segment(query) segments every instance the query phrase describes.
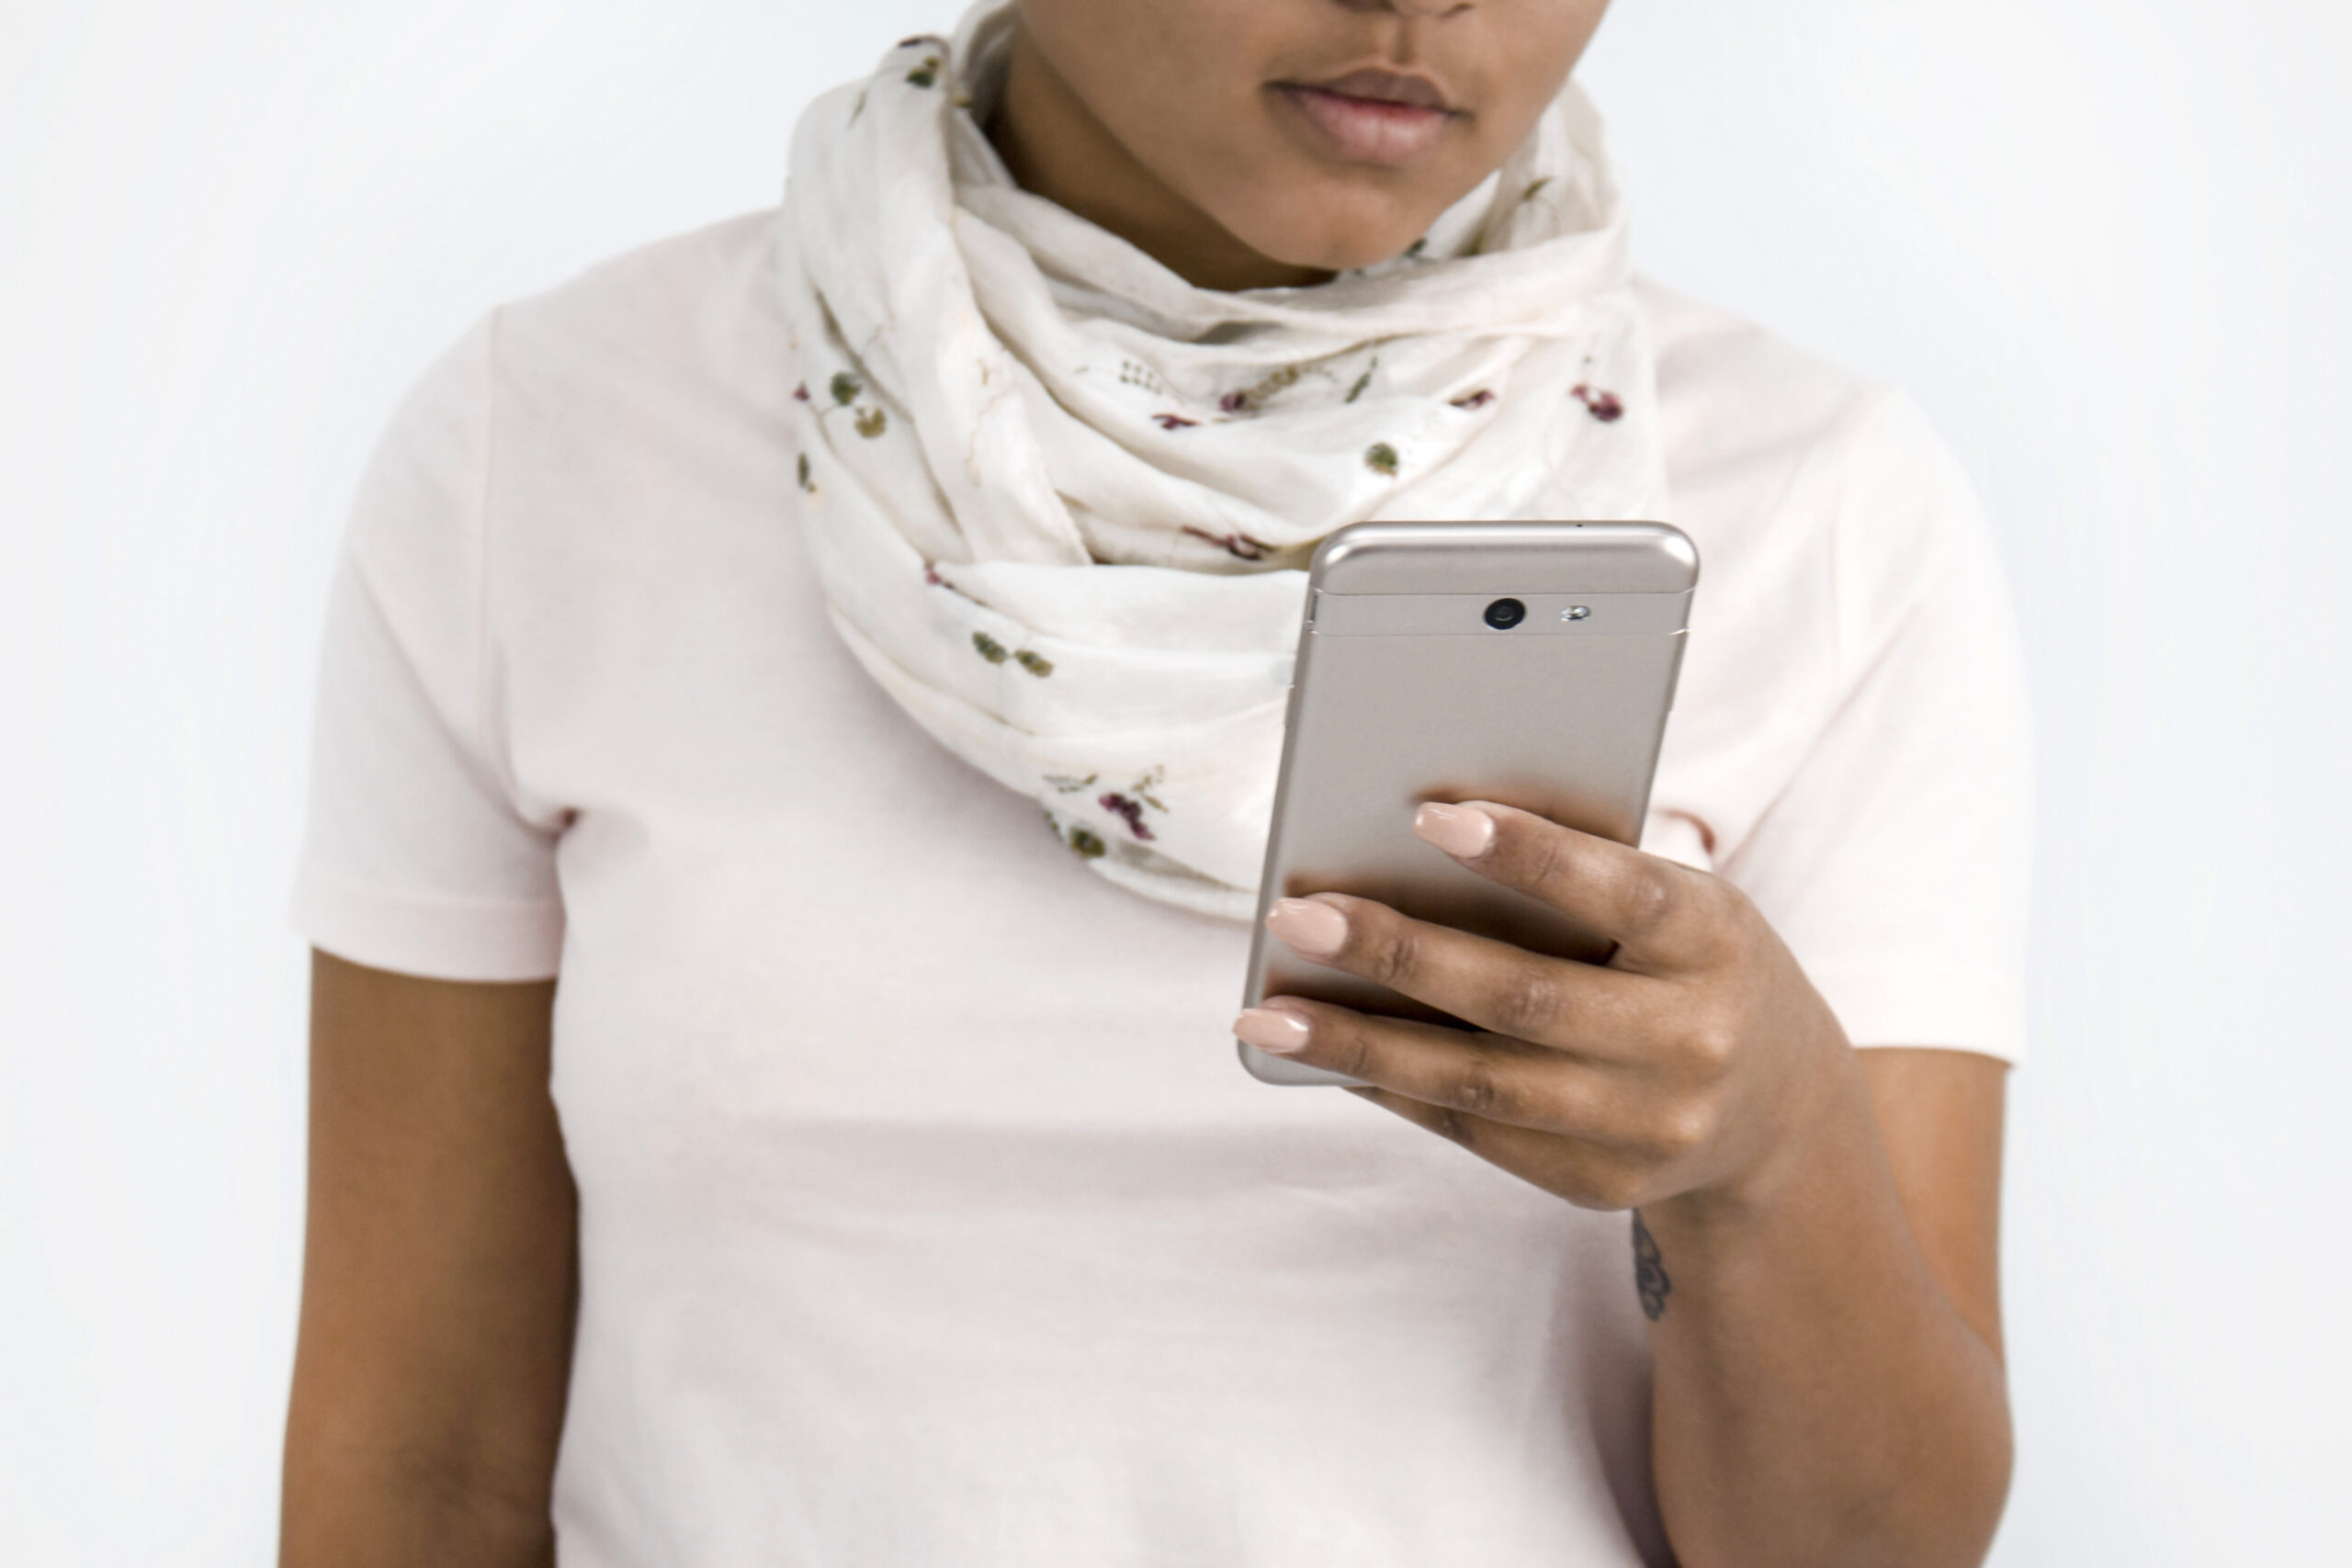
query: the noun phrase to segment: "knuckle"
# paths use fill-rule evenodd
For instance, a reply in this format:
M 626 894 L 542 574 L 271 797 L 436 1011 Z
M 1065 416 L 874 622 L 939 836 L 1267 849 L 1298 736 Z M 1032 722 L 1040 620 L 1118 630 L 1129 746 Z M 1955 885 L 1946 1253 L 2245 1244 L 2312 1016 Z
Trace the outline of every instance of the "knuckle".
M 1638 940 L 1656 937 L 1679 917 L 1686 900 L 1679 881 L 1659 865 L 1645 865 L 1630 873 L 1622 893 L 1620 919 L 1625 934 Z
M 1657 1123 L 1648 1141 L 1650 1151 L 1659 1161 L 1668 1163 L 1683 1159 L 1708 1145 L 1715 1129 L 1713 1110 L 1701 1103 L 1684 1103 L 1668 1110 Z
M 1614 1166 L 1589 1173 L 1583 1184 L 1584 1190 L 1577 1201 L 1580 1207 L 1608 1212 L 1623 1211 L 1637 1206 L 1643 1195 L 1643 1182 L 1637 1173 L 1622 1166 Z
M 1430 1129 L 1452 1142 L 1467 1147 L 1473 1144 L 1472 1122 L 1464 1113 L 1451 1105 L 1436 1104 L 1429 1109 L 1427 1123 Z
M 1564 1010 L 1565 998 L 1558 976 L 1546 964 L 1532 964 L 1520 965 L 1504 980 L 1495 1000 L 1495 1014 L 1503 1032 L 1531 1041 L 1543 1038 L 1555 1031 Z
M 1708 1078 L 1717 1077 L 1729 1068 L 1739 1048 L 1739 1032 L 1727 1021 L 1713 1015 L 1703 1015 L 1689 1021 L 1679 1041 L 1680 1054 L 1688 1065 Z
M 1510 1089 L 1494 1057 L 1482 1050 L 1469 1055 L 1452 1089 L 1450 1104 L 1464 1113 L 1494 1119 L 1506 1116 L 1514 1107 L 1516 1096 Z
M 1327 1063 L 1333 1070 L 1368 1082 L 1376 1081 L 1374 1075 L 1375 1051 L 1370 1033 L 1359 1024 L 1351 1022 L 1335 1030 Z
M 1758 952 L 1765 926 L 1745 892 L 1724 879 L 1693 875 L 1692 881 L 1696 895 L 1692 902 L 1703 916 L 1702 942 L 1707 957 L 1720 964 L 1743 964 Z
M 1519 859 L 1525 884 L 1537 888 L 1549 888 L 1568 880 L 1571 862 L 1570 842 L 1565 834 L 1555 829 L 1526 836 L 1520 847 Z
M 1393 987 L 1412 977 L 1420 964 L 1420 941 L 1411 926 L 1383 919 L 1375 930 L 1367 935 L 1364 960 L 1369 977 Z
M 1752 908 L 1742 891 L 1719 879 L 1710 879 L 1705 885 L 1706 928 L 1713 948 L 1719 953 L 1735 959 L 1746 957 L 1755 947 L 1758 922 L 1751 919 Z

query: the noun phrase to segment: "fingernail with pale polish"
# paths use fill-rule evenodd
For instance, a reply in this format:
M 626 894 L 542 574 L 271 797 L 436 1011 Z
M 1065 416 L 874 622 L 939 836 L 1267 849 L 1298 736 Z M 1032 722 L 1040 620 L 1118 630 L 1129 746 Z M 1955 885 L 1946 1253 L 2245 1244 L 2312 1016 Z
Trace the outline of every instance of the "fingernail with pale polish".
M 1305 1017 L 1283 1009 L 1258 1008 L 1243 1010 L 1234 1022 L 1233 1033 L 1243 1042 L 1263 1051 L 1289 1056 L 1304 1049 L 1309 1042 L 1310 1030 Z
M 1412 825 L 1417 835 L 1450 854 L 1464 859 L 1476 858 L 1491 847 L 1496 830 L 1493 817 L 1472 807 L 1426 802 L 1418 808 Z
M 1292 949 L 1304 956 L 1319 958 L 1336 953 L 1345 942 L 1347 931 L 1346 917 L 1330 905 L 1308 899 L 1284 897 L 1274 903 L 1267 918 L 1268 928 Z

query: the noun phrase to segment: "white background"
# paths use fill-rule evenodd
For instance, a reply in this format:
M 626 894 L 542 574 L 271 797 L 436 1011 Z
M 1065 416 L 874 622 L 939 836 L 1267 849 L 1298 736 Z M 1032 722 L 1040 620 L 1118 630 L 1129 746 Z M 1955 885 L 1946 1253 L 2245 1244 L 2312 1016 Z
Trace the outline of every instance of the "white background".
M 2334 0 L 1623 0 L 1584 71 L 1617 130 L 1650 269 L 1915 392 L 1978 476 L 2016 584 L 2036 678 L 2043 776 L 2035 1059 L 2014 1078 L 2007 1283 L 2021 1463 L 1997 1562 L 2179 1567 L 2337 1560 L 2351 1536 L 2345 1146 L 2352 1005 L 2347 533 L 2352 518 L 2352 344 L 2343 276 L 2352 229 L 2352 8 Z M 300 809 L 314 643 L 330 558 L 359 466 L 398 393 L 482 309 L 645 240 L 774 201 L 797 105 L 907 33 L 951 22 L 954 0 L 0 0 L 0 1561 L 14 1564 L 254 1564 L 273 1552 L 277 1454 L 296 1303 L 302 1161 L 304 947 L 281 921 Z

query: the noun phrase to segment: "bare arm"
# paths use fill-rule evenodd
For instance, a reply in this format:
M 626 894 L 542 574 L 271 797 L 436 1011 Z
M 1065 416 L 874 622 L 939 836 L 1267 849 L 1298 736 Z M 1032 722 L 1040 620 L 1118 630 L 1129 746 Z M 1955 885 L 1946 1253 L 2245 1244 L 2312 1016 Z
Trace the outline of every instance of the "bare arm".
M 1838 1568 L 1845 1564 L 1964 1568 L 1981 1562 L 2005 1500 L 2011 1453 L 1994 1263 L 2004 1066 L 1967 1052 L 1854 1050 L 1832 1011 L 1753 903 L 1729 882 L 1489 802 L 1421 806 L 1414 830 L 1464 864 L 1617 940 L 1607 965 L 1579 964 L 1408 918 L 1375 901 L 1329 893 L 1277 901 L 1267 920 L 1274 934 L 1309 959 L 1391 986 L 1475 1025 L 1472 1032 L 1375 1017 L 1301 998 L 1272 998 L 1235 1022 L 1245 1041 L 1363 1080 L 1353 1091 L 1580 1207 L 1634 1211 L 1635 1288 L 1655 1326 L 1654 1470 L 1667 1532 L 1684 1568 Z
M 548 1090 L 553 982 L 470 985 L 390 974 L 313 953 L 311 1010 L 309 1201 L 300 1330 L 285 1453 L 281 1562 L 289 1568 L 428 1564 L 447 1568 L 552 1562 L 549 1489 L 567 1390 L 576 1287 L 576 1198 Z
M 1738 1563 L 1966 1565 L 1981 1562 L 2003 1505 L 2011 1455 L 1998 1318 L 1996 1239 L 2005 1065 L 1990 1057 L 1941 1050 L 1853 1052 L 1841 1104 L 1767 1197 L 1721 1207 L 1673 1199 L 1638 1212 L 1655 1249 L 1645 1304 L 1657 1307 L 1654 1472 L 1669 1533 L 1687 1568 Z

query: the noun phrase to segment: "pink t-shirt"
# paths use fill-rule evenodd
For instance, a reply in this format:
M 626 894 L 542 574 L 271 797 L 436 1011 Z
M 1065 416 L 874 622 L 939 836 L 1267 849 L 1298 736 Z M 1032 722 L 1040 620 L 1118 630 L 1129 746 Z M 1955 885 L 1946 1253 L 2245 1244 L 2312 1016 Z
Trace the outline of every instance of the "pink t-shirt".
M 319 948 L 374 967 L 467 981 L 560 977 L 552 1088 L 581 1196 L 582 1298 L 554 1509 L 563 1564 L 1410 1568 L 1666 1562 L 1646 1461 L 1649 1362 L 1623 1214 L 1581 1212 L 1355 1096 L 1265 1085 L 1241 1068 L 1230 1033 L 1250 932 L 1128 895 L 1086 871 L 1035 809 L 940 750 L 874 686 L 836 640 L 799 537 L 786 402 L 797 379 L 775 299 L 770 213 L 654 244 L 486 317 L 428 371 L 390 426 L 352 515 L 326 623 L 311 814 L 291 919 Z M 1772 920 L 1860 1045 L 1939 1045 L 2018 1058 L 2028 829 L 2026 718 L 2016 639 L 1993 551 L 1965 480 L 1908 402 L 1734 319 L 1646 283 L 1675 521 L 1697 540 L 1705 567 L 1645 845 L 1736 881 Z

